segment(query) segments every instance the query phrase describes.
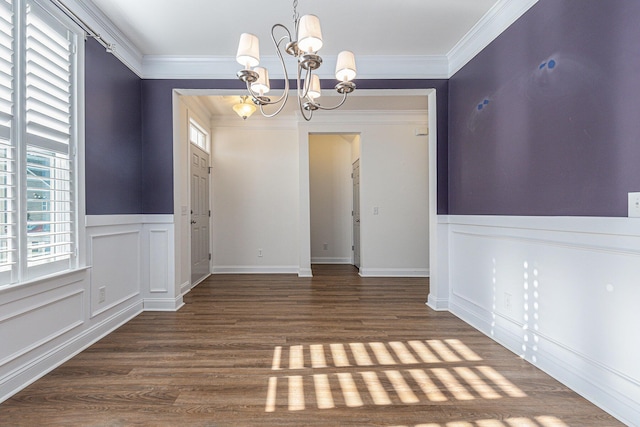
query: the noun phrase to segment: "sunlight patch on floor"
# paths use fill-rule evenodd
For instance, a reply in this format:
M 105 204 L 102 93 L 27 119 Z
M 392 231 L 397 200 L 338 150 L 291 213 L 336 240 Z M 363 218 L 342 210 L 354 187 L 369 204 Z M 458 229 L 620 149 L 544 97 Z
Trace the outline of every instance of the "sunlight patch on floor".
M 403 342 L 336 343 L 304 345 L 276 346 L 273 353 L 272 371 L 281 373 L 269 378 L 265 412 L 275 412 L 278 408 L 299 411 L 311 408 L 330 409 L 342 406 L 355 408 L 370 405 L 416 404 L 422 401 L 436 402 L 482 400 L 493 400 L 507 398 L 522 398 L 528 395 L 492 367 L 482 363 L 482 358 L 459 339 L 431 340 L 424 341 L 414 340 Z M 494 420 L 482 420 L 489 427 Z M 282 366 L 282 360 L 288 361 L 288 366 Z

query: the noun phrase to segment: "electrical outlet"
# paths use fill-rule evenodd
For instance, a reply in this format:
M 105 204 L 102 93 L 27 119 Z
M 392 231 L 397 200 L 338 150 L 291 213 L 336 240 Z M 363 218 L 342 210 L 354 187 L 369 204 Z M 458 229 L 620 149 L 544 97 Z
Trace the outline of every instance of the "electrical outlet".
M 98 291 L 98 303 L 104 303 L 106 300 L 106 287 L 104 286 L 102 287 L 100 287 Z
M 328 250 L 328 245 L 329 244 L 325 243 L 323 245 L 323 250 L 326 250 L 324 251 Z
M 629 192 L 628 195 L 628 217 L 640 217 L 640 192 Z
M 258 257 L 262 257 L 263 255 L 263 251 L 262 249 L 258 249 Z

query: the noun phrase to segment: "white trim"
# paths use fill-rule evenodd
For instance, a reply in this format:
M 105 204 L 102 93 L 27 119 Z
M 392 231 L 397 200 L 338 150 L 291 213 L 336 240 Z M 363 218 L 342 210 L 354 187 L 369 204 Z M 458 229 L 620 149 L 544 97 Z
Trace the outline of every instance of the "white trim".
M 144 311 L 178 311 L 184 304 L 182 295 L 178 295 L 177 297 L 173 298 L 144 298 L 143 303 Z
M 311 268 L 299 268 L 298 271 L 298 277 L 305 277 L 305 278 L 309 277 L 313 277 L 313 276 Z
M 495 4 L 447 54 L 448 62 L 448 79 L 452 76 L 475 57 L 475 56 L 492 42 L 511 25 L 515 22 L 534 5 L 539 1 L 537 0 L 500 0 Z
M 213 274 L 299 274 L 299 270 L 298 266 L 213 266 Z
M 200 283 L 201 281 L 198 282 L 192 286 L 192 285 L 189 281 L 185 282 L 180 285 L 180 291 L 183 297 L 190 292 L 191 288 L 192 289 Z
M 64 4 L 79 17 L 85 22 L 107 42 L 112 44 L 114 48 L 112 53 L 126 66 L 138 76 L 144 79 L 143 70 L 143 56 L 139 49 L 128 39 L 106 15 L 90 1 L 74 0 L 64 0 Z
M 570 232 L 590 235 L 594 234 L 628 236 L 640 236 L 640 221 L 633 218 L 621 217 L 602 217 L 536 216 L 532 217 L 526 216 L 497 216 L 483 215 L 477 216 L 450 215 L 442 217 L 442 222 L 452 225 L 463 225 L 507 229 L 520 229 L 527 230 L 538 229 L 547 231 Z
M 172 224 L 174 221 L 174 215 L 170 214 L 157 214 L 152 215 L 148 214 L 134 214 L 130 215 L 85 215 L 85 223 L 86 227 L 99 227 L 110 226 L 131 225 L 154 224 Z
M 448 298 L 440 298 L 440 299 L 433 297 L 430 293 L 427 300 L 425 304 L 432 309 L 436 311 L 449 311 L 449 302 Z
M 429 269 L 400 268 L 390 269 L 392 268 L 361 268 L 359 274 L 362 277 L 425 277 L 429 277 Z
M 143 79 L 233 79 L 239 68 L 234 56 L 180 56 L 158 55 L 145 55 L 142 61 Z M 415 79 L 448 79 L 448 58 L 444 56 L 372 55 L 358 56 L 358 79 L 379 79 L 392 78 Z M 260 65 L 269 69 L 271 78 L 282 79 L 284 74 L 277 56 L 262 56 Z M 335 58 L 326 58 L 318 76 L 322 79 L 334 79 L 332 72 L 335 68 Z M 290 79 L 296 77 L 289 75 Z
M 314 264 L 352 264 L 352 259 L 349 257 L 312 257 L 311 259 L 311 263 Z

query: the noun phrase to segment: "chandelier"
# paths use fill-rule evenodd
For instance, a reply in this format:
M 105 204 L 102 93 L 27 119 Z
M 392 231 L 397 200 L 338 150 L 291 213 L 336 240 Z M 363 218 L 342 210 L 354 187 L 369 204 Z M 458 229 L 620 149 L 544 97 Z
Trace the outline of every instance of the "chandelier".
M 320 78 L 313 71 L 318 69 L 322 63 L 322 59 L 317 53 L 323 45 L 319 19 L 316 15 L 305 15 L 301 17 L 297 11 L 298 0 L 293 0 L 293 12 L 294 30 L 297 40 L 293 38 L 288 28 L 281 24 L 274 24 L 271 30 L 271 36 L 284 73 L 285 92 L 278 98 L 273 100 L 265 95 L 271 91 L 267 69 L 259 66 L 259 40 L 255 35 L 247 33 L 241 34 L 236 60 L 245 68 L 237 72 L 237 77 L 245 83 L 254 103 L 258 106 L 263 116 L 268 117 L 273 117 L 281 112 L 288 99 L 289 93 L 289 79 L 281 50 L 283 45 L 286 41 L 284 49 L 286 53 L 297 58 L 297 94 L 300 111 L 305 120 L 310 121 L 314 110 L 335 110 L 344 104 L 348 94 L 354 91 L 356 86 L 352 81 L 356 75 L 355 57 L 352 51 L 343 51 L 338 54 L 335 76 L 338 81 L 334 89 L 343 97 L 337 105 L 328 107 L 320 104 L 318 100 L 321 94 Z M 264 106 L 274 106 L 275 111 L 270 113 L 265 112 Z M 278 39 L 275 31 L 280 31 L 283 35 Z

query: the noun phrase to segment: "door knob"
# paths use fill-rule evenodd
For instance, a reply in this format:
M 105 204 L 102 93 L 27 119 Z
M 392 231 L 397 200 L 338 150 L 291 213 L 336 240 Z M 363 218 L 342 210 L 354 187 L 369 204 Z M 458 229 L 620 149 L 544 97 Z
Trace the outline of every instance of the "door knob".
M 196 224 L 196 221 L 195 220 L 191 220 L 190 223 L 192 224 Z

